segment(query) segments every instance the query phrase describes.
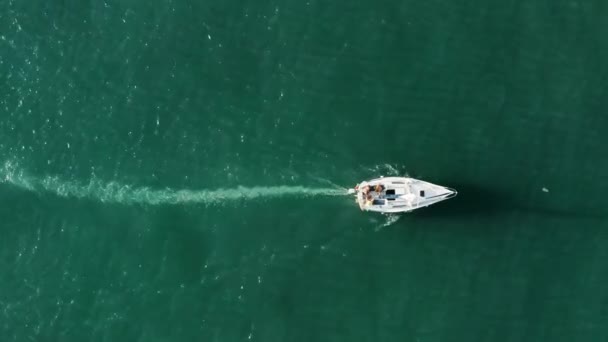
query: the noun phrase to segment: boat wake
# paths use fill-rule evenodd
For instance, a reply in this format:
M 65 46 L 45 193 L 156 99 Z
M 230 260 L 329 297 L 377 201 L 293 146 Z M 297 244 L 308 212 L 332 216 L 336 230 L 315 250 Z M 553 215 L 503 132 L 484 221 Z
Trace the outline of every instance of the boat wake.
M 147 187 L 135 187 L 115 182 L 106 182 L 96 179 L 92 179 L 87 183 L 64 180 L 58 177 L 47 177 L 39 178 L 27 175 L 14 164 L 7 161 L 0 170 L 0 183 L 10 184 L 19 188 L 40 193 L 44 192 L 51 193 L 61 197 L 83 199 L 89 199 L 107 203 L 114 203 L 131 205 L 135 204 L 156 205 L 190 204 L 218 205 L 228 201 L 249 200 L 266 198 L 328 196 L 336 196 L 347 195 L 347 190 L 343 188 L 312 188 L 301 186 L 287 186 L 247 187 L 239 186 L 234 188 L 206 190 L 172 189 L 155 189 Z
M 385 176 L 407 176 L 406 168 L 405 165 L 393 165 L 386 163 L 387 164 L 382 164 L 371 167 L 366 167 L 366 169 L 370 174 L 377 175 L 379 174 Z
M 390 226 L 398 221 L 401 217 L 401 215 L 399 214 L 388 214 L 390 215 L 386 215 L 386 221 L 383 223 L 377 226 L 376 225 L 375 231 L 377 232 L 381 230 L 386 227 Z

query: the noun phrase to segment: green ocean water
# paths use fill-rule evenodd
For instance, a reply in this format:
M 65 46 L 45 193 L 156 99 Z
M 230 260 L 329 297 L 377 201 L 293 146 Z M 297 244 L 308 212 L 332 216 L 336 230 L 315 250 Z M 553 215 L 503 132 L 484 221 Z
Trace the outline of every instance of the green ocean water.
M 608 134 L 608 3 L 604 1 L 381 1 L 377 2 L 124 0 L 114 1 L 0 0 L 0 341 L 608 341 Z M 458 197 L 394 219 L 361 212 L 344 188 L 379 175 L 407 175 L 458 189 Z

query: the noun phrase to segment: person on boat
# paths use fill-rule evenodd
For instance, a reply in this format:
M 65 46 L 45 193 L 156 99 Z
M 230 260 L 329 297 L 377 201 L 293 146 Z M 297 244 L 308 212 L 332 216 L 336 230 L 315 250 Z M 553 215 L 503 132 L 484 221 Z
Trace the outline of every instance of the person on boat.
M 371 194 L 367 194 L 366 201 L 366 205 L 368 206 L 372 205 L 373 201 L 373 198 Z
M 377 184 L 374 189 L 377 193 L 381 193 L 384 189 L 384 186 L 380 184 Z

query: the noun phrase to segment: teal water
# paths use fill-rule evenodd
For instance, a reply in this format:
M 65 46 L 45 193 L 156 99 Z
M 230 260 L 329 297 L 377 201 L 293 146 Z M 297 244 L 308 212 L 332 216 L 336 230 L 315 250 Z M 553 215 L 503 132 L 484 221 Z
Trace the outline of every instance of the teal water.
M 315 1 L 108 1 L 102 2 L 1 0 L 0 11 L 0 341 L 8 341 L 558 341 L 602 341 L 608 338 L 608 212 L 606 208 L 608 129 L 608 3 L 600 1 L 508 1 L 331 3 Z M 456 198 L 396 219 L 361 212 L 344 190 L 369 177 L 405 174 L 458 189 Z

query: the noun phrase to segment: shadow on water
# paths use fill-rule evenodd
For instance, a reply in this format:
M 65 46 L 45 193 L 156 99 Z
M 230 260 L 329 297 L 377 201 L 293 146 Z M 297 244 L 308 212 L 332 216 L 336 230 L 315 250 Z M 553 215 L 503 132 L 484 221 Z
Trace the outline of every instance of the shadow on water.
M 476 185 L 468 184 L 454 184 L 453 186 L 458 192 L 457 196 L 451 199 L 415 211 L 410 214 L 413 218 L 425 218 L 430 217 L 439 218 L 443 217 L 447 218 L 458 217 L 492 217 L 500 215 L 513 210 L 512 201 L 509 197 L 509 195 L 490 188 L 483 188 Z
M 467 218 L 471 217 L 482 218 L 494 218 L 508 214 L 515 213 L 523 215 L 565 219 L 605 220 L 607 218 L 605 214 L 601 213 L 597 210 L 588 210 L 584 208 L 577 209 L 552 208 L 548 205 L 529 205 L 525 199 L 516 198 L 516 195 L 504 192 L 505 191 L 469 184 L 454 184 L 454 188 L 458 191 L 458 195 L 454 198 L 432 205 L 427 208 L 422 208 L 409 214 L 413 218 Z

